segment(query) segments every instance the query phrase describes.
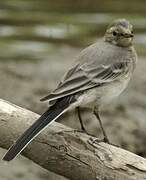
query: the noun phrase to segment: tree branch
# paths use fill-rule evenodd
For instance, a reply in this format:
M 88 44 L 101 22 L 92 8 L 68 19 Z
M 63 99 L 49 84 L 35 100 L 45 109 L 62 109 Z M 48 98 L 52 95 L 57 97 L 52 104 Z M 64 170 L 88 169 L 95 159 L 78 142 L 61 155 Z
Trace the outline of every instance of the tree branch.
M 123 149 L 109 145 L 105 143 L 93 143 L 89 136 L 83 133 L 76 132 L 72 129 L 58 123 L 54 122 L 43 131 L 39 136 L 35 138 L 32 143 L 21 153 L 26 157 L 48 170 L 49 170 L 73 180 L 104 180 L 122 180 L 120 179 L 129 180 L 136 180 L 134 179 L 145 180 L 146 178 L 146 159 L 145 159 Z M 9 148 L 12 144 L 22 133 L 26 129 L 39 117 L 39 115 L 10 103 L 0 99 L 0 147 Z

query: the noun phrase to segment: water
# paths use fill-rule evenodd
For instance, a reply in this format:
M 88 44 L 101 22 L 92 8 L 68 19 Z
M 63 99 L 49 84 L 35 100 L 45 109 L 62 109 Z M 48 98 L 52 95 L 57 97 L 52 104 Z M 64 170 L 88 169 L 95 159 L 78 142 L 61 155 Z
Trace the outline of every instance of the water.
M 145 40 L 146 24 L 145 3 L 146 5 L 145 1 L 132 1 L 131 8 L 127 9 L 130 5 L 131 1 L 118 1 L 118 3 L 114 1 L 110 1 L 110 5 L 106 0 L 101 3 L 97 1 L 93 1 L 91 4 L 88 0 L 78 2 L 62 0 L 60 2 L 56 1 L 36 1 L 32 0 L 28 1 L 16 0 L 7 0 L 3 1 L 0 1 L 0 60 L 35 60 L 45 57 L 53 50 L 54 44 L 66 44 L 72 46 L 86 46 L 104 34 L 105 29 L 108 23 L 117 18 L 126 18 L 130 20 L 134 25 L 135 29 L 135 42 L 137 46 L 138 51 L 144 55 L 146 54 L 145 52 L 146 42 Z M 141 7 L 141 11 L 139 14 L 137 7 Z M 121 9 L 117 11 L 120 5 Z

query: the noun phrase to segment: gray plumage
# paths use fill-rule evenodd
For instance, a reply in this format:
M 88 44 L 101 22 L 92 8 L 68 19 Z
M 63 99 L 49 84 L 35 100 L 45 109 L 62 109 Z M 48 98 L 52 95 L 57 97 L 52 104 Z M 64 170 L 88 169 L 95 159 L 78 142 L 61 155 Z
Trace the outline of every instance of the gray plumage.
M 42 99 L 43 100 L 48 100 L 51 104 L 53 101 L 62 97 L 80 92 L 86 93 L 86 90 L 96 87 L 98 88 L 100 92 L 100 86 L 104 86 L 108 88 L 107 85 L 114 82 L 121 81 L 128 80 L 132 73 L 135 67 L 136 61 L 136 56 L 135 51 L 133 47 L 124 47 L 116 46 L 107 42 L 101 41 L 90 46 L 82 51 L 78 58 L 76 63 L 68 72 L 64 77 L 56 89 L 48 96 Z
M 81 124 L 81 128 L 85 131 L 82 121 L 79 109 L 81 107 L 85 107 L 92 108 L 94 112 L 100 123 L 104 136 L 104 140 L 109 143 L 107 136 L 104 130 L 98 113 L 94 111 L 95 107 L 98 111 L 101 106 L 110 101 L 117 96 L 126 88 L 129 81 L 135 68 L 136 64 L 137 57 L 136 53 L 132 44 L 133 40 L 133 27 L 128 21 L 124 19 L 114 21 L 107 29 L 104 38 L 96 43 L 88 47 L 81 52 L 77 59 L 75 64 L 71 68 L 65 75 L 55 90 L 49 95 L 41 99 L 41 101 L 49 101 L 50 108 L 28 129 L 24 133 L 9 150 L 6 154 L 3 159 L 7 161 L 11 160 L 24 149 L 29 142 L 37 135 L 49 124 L 58 118 L 69 109 L 78 108 L 79 119 Z

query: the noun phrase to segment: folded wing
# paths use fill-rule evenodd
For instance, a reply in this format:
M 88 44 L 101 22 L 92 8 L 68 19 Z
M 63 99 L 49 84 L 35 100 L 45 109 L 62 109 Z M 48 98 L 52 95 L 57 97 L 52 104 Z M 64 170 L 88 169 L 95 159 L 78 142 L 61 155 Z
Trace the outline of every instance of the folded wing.
M 59 98 L 74 94 L 94 87 L 99 86 L 102 84 L 108 83 L 112 81 L 117 80 L 120 78 L 125 77 L 126 75 L 129 71 L 129 62 L 127 61 L 122 61 L 120 62 L 116 62 L 113 64 L 109 64 L 103 65 L 105 64 L 100 65 L 97 67 L 90 66 L 85 64 L 83 65 L 77 65 L 68 71 L 68 72 L 55 90 L 49 95 L 41 99 L 41 101 L 43 101 L 47 100 L 51 103 Z

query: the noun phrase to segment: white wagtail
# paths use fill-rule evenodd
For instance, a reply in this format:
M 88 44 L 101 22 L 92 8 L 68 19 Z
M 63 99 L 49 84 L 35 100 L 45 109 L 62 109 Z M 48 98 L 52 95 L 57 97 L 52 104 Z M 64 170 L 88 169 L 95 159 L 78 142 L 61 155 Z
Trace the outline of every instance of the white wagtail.
M 45 97 L 40 100 L 49 102 L 49 107 L 45 113 L 33 124 L 32 124 L 30 128 L 26 130 L 10 148 L 2 160 L 10 161 L 24 149 L 31 141 L 35 137 L 49 124 L 56 120 L 63 114 L 67 111 L 76 108 L 77 110 L 82 130 L 86 131 L 81 117 L 80 109 L 85 107 L 90 108 L 94 111 L 93 112 L 99 121 L 101 128 L 103 132 L 105 142 L 109 143 L 107 136 L 103 128 L 99 114 L 99 110 L 101 106 L 110 101 L 115 97 L 117 97 L 126 87 L 131 77 L 136 65 L 137 57 L 135 50 L 133 46 L 133 27 L 126 19 L 120 19 L 113 22 L 109 25 L 107 29 L 104 37 L 102 41 L 97 42 L 90 46 L 86 48 L 80 53 L 74 66 L 73 65 L 65 75 L 57 87 L 52 93 Z

